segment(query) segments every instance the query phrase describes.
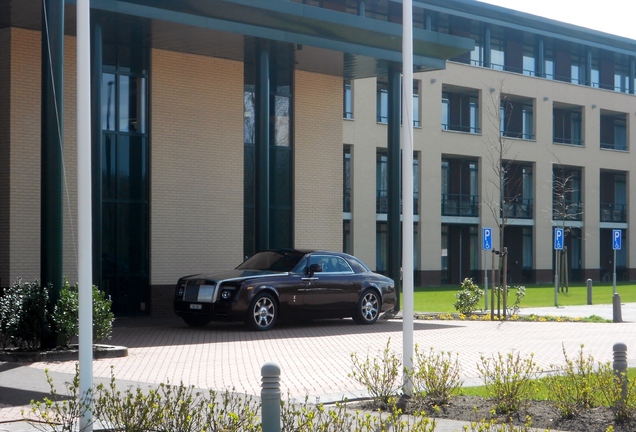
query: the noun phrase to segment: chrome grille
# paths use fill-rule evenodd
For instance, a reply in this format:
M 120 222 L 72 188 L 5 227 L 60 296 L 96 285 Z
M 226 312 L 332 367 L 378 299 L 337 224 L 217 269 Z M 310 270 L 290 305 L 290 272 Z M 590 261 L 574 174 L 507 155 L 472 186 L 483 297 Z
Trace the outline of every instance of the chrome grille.
M 199 284 L 195 281 L 188 281 L 185 286 L 184 299 L 186 301 L 192 302 L 196 302 L 198 297 L 199 289 Z

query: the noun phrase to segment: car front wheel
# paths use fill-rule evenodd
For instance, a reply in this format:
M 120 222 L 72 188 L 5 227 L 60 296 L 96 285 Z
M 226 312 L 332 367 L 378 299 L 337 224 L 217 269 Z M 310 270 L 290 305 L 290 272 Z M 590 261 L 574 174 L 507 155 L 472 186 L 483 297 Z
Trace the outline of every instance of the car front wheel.
M 377 291 L 371 289 L 364 291 L 358 302 L 353 318 L 356 323 L 361 324 L 372 324 L 376 322 L 379 316 L 381 308 L 381 299 Z
M 247 317 L 247 323 L 253 330 L 262 331 L 266 331 L 273 327 L 278 317 L 278 309 L 277 304 L 273 296 L 267 293 L 263 293 L 256 296 L 249 307 Z

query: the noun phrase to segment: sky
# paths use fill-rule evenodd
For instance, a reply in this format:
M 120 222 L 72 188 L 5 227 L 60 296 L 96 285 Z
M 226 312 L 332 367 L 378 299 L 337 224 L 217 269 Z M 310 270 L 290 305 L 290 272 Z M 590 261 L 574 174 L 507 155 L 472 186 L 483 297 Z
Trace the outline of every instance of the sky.
M 636 13 L 636 0 L 604 0 L 600 2 L 588 2 L 580 0 L 478 0 L 483 2 L 564 22 L 636 40 L 636 23 L 634 17 Z

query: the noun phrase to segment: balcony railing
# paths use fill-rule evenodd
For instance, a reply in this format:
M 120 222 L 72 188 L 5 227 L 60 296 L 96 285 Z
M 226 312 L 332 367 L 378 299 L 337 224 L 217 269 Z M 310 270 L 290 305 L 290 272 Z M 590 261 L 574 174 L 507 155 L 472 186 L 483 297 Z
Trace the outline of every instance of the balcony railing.
M 573 145 L 582 146 L 584 143 L 582 139 L 571 138 L 554 136 L 553 138 L 553 142 L 555 143 L 564 144 L 568 144 Z
M 505 130 L 500 134 L 504 137 L 509 138 L 513 138 L 525 140 L 534 140 L 536 135 L 532 134 L 519 131 L 509 130 Z
M 468 133 L 473 134 L 479 134 L 481 130 L 477 127 L 472 127 L 469 125 L 454 124 L 442 123 L 442 130 L 449 131 L 455 131 Z
M 583 202 L 565 201 L 563 202 L 558 202 L 553 205 L 553 220 L 558 221 L 566 220 L 569 221 L 581 221 L 583 213 Z
M 442 208 L 441 206 L 442 216 L 479 217 L 479 196 L 474 195 L 456 194 L 442 194 Z
M 602 149 L 619 150 L 623 150 L 623 151 L 627 150 L 626 144 L 625 140 L 621 142 L 609 143 L 601 143 L 600 146 Z
M 380 190 L 376 190 L 376 214 L 388 214 L 388 191 L 382 189 Z M 413 212 L 414 216 L 419 214 L 419 192 L 414 192 Z M 400 213 L 402 213 L 402 203 L 400 203 Z
M 600 222 L 618 222 L 623 223 L 627 222 L 627 204 L 605 203 L 600 203 Z
M 513 198 L 504 198 L 504 217 L 510 219 L 533 219 L 534 210 L 533 203 L 533 199 Z

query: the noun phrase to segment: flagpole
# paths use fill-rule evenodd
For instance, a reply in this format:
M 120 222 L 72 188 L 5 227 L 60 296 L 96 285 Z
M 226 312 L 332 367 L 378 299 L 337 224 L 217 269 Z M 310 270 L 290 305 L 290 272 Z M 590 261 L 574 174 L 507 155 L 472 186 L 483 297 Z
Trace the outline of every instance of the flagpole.
M 90 60 L 90 0 L 77 0 L 77 66 L 77 153 L 78 175 L 78 245 L 79 347 L 79 403 L 86 402 L 92 404 L 91 392 L 93 384 L 93 371 L 92 364 L 93 358 L 92 315 L 92 245 L 91 184 L 91 115 Z M 93 431 L 92 409 L 87 409 L 80 419 L 80 431 Z
M 412 0 L 403 0 L 403 32 L 402 49 L 403 63 L 402 102 L 403 106 L 402 113 L 402 156 L 403 160 L 402 169 L 402 198 L 403 218 L 402 240 L 403 298 L 403 361 L 405 370 L 404 385 L 405 393 L 409 396 L 412 392 L 412 384 L 408 378 L 408 373 L 413 370 L 413 331 L 414 304 L 413 227 L 413 91 L 413 59 Z

